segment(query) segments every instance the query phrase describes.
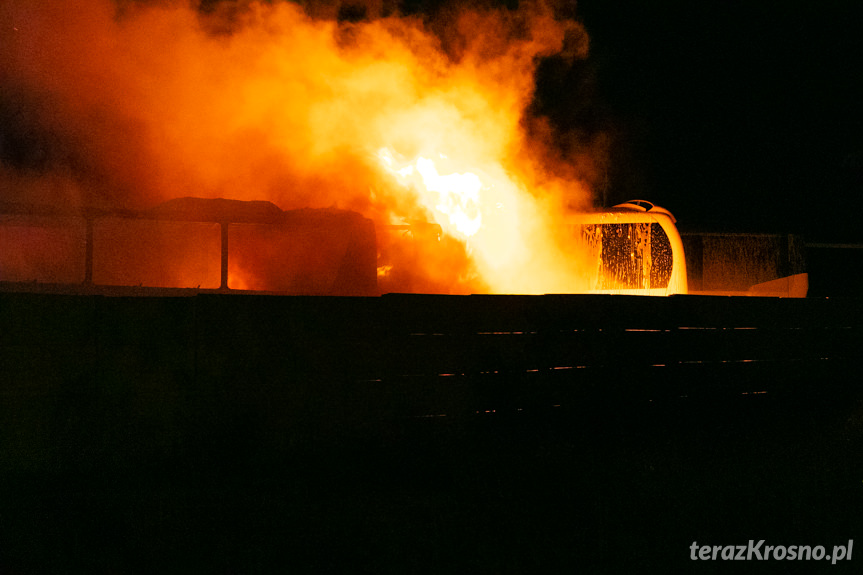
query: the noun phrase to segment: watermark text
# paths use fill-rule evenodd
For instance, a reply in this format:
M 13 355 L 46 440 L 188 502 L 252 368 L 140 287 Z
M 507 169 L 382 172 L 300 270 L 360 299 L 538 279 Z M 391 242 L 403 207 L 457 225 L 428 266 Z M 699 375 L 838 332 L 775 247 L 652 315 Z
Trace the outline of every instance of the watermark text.
M 747 545 L 712 545 L 700 544 L 694 540 L 690 546 L 690 560 L 713 561 L 721 560 L 750 561 L 755 560 L 820 561 L 830 561 L 833 565 L 840 561 L 848 561 L 852 560 L 853 540 L 848 540 L 847 544 L 833 546 L 831 551 L 823 545 L 766 545 L 764 540 L 749 540 Z

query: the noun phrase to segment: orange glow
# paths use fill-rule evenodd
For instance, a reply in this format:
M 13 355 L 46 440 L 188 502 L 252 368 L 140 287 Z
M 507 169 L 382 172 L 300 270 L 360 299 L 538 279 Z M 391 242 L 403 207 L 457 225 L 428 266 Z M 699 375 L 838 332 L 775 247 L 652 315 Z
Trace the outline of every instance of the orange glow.
M 531 293 L 580 291 L 587 288 L 583 262 L 567 246 L 562 227 L 566 210 L 591 208 L 590 183 L 601 145 L 587 141 L 578 156 L 562 157 L 553 148 L 545 120 L 528 116 L 538 58 L 562 53 L 571 58 L 586 57 L 587 38 L 579 23 L 557 19 L 544 3 L 522 3 L 519 9 L 444 11 L 437 22 L 395 15 L 377 18 L 371 3 L 368 21 L 339 23 L 322 10 L 286 2 L 241 2 L 233 12 L 197 13 L 186 2 L 116 3 L 109 0 L 8 0 L 0 10 L 4 38 L 0 66 L 35 114 L 46 143 L 42 181 L 63 181 L 63 185 L 36 185 L 9 166 L 0 166 L 0 180 L 12 201 L 38 201 L 66 205 L 98 205 L 144 209 L 179 196 L 271 201 L 283 209 L 335 207 L 360 212 L 380 226 L 419 222 L 440 224 L 442 235 L 425 242 L 417 230 L 389 240 L 378 233 L 387 261 L 379 261 L 380 276 L 392 291 Z M 232 260 L 229 284 L 263 289 L 287 280 L 261 277 Z
M 553 291 L 569 292 L 587 289 L 585 274 L 578 271 L 579 255 L 566 250 L 560 223 L 553 213 L 543 212 L 543 203 L 532 196 L 524 185 L 509 176 L 501 165 L 493 161 L 471 171 L 459 171 L 478 165 L 463 166 L 443 154 L 437 154 L 438 161 L 419 155 L 413 162 L 399 161 L 390 149 L 384 148 L 377 153 L 383 168 L 423 206 L 432 219 L 442 227 L 444 233 L 463 242 L 480 278 L 488 285 L 488 291 L 502 293 L 541 293 Z
M 478 231 L 482 224 L 481 199 L 480 194 L 484 184 L 477 175 L 469 172 L 463 173 L 440 174 L 433 160 L 422 157 L 417 158 L 414 163 L 397 168 L 391 151 L 383 148 L 378 154 L 384 166 L 388 169 L 406 186 L 419 191 L 418 200 L 430 210 L 436 222 L 442 225 L 447 233 L 465 238 L 472 236 Z

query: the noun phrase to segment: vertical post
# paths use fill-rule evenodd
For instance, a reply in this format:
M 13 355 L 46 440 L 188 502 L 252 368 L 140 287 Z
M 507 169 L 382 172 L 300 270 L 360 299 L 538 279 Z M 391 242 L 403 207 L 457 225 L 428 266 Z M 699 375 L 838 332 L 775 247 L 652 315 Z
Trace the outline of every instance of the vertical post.
M 608 166 L 608 161 L 605 161 L 602 185 L 602 205 L 605 209 L 609 207 L 608 200 L 608 189 L 609 185 Z
M 220 222 L 221 234 L 221 277 L 220 290 L 228 290 L 228 229 L 229 223 L 225 221 Z
M 85 220 L 85 271 L 84 285 L 93 285 L 93 234 L 94 223 L 92 217 L 87 217 Z

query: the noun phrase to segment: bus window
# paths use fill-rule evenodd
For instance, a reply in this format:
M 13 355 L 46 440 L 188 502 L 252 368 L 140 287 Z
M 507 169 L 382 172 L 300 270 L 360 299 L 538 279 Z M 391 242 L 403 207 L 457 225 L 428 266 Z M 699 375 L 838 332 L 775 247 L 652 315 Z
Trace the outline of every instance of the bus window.
M 590 293 L 613 293 L 639 295 L 670 295 L 676 293 L 686 293 L 685 264 L 681 242 L 672 217 L 667 212 L 658 210 L 654 213 L 631 209 L 613 209 L 608 212 L 576 215 L 570 223 L 576 248 L 590 262 L 594 262 L 588 274 L 590 278 Z

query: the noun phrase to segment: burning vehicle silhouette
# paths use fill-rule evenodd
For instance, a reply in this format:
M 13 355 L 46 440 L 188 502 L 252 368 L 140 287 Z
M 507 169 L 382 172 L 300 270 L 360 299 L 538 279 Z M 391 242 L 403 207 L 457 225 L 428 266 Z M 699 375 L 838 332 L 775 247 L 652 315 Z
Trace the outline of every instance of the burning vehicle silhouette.
M 145 211 L 62 210 L 6 203 L 0 211 L 0 285 L 9 291 L 116 292 L 136 290 L 163 290 L 267 293 L 288 295 L 373 296 L 389 292 L 444 293 L 438 285 L 413 281 L 410 277 L 413 264 L 435 250 L 444 235 L 439 224 L 430 223 L 378 226 L 358 213 L 339 209 L 282 210 L 270 202 L 191 198 L 176 198 Z M 785 259 L 792 258 L 794 265 L 774 265 L 774 252 L 783 252 L 777 237 L 761 235 L 690 235 L 682 237 L 671 212 L 644 200 L 633 200 L 601 211 L 571 215 L 566 220 L 564 235 L 578 270 L 577 282 L 562 293 L 583 293 L 664 296 L 678 294 L 746 295 L 806 297 L 807 280 L 798 249 L 784 247 Z M 748 266 L 754 270 L 744 277 L 730 277 Z M 691 290 L 687 262 L 698 289 Z M 685 242 L 698 248 L 687 252 Z M 401 259 L 390 258 L 396 248 Z

